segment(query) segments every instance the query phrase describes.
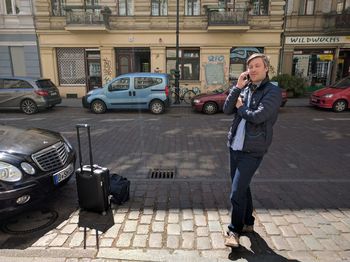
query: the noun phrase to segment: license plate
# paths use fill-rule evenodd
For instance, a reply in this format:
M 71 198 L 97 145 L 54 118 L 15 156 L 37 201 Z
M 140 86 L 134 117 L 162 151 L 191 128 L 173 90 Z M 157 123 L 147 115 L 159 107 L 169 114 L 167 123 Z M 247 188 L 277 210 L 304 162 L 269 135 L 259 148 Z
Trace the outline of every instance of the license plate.
M 316 103 L 317 101 L 318 100 L 313 98 L 311 101 Z
M 53 175 L 53 180 L 55 185 L 57 185 L 61 182 L 66 179 L 73 173 L 74 169 L 73 164 L 71 164 L 64 169 L 54 174 Z
M 53 96 L 57 95 L 57 92 L 51 92 L 52 97 Z

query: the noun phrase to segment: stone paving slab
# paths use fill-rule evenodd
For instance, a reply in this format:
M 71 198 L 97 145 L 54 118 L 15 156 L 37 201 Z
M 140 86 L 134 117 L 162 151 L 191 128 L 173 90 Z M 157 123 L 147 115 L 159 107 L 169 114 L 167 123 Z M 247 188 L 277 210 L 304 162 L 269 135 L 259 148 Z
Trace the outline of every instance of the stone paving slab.
M 106 232 L 99 235 L 100 249 L 96 249 L 95 230 L 87 230 L 87 249 L 83 250 L 83 231 L 77 224 L 79 213 L 77 209 L 67 220 L 35 241 L 30 248 L 21 251 L 1 250 L 1 257 L 10 257 L 9 262 L 15 261 L 16 257 L 31 257 L 52 258 L 54 262 L 56 258 L 77 259 L 84 258 L 88 261 L 98 259 L 116 261 L 124 260 L 141 261 L 228 261 L 229 255 L 232 260 L 239 261 L 249 261 L 253 258 L 257 261 L 312 261 L 349 261 L 350 244 L 347 221 L 350 217 L 350 213 L 343 203 L 343 209 L 326 207 L 320 208 L 315 213 L 313 209 L 305 208 L 295 210 L 287 208 L 283 209 L 278 208 L 280 203 L 276 202 L 276 209 L 264 202 L 263 197 L 274 198 L 279 189 L 285 183 L 274 183 L 269 185 L 274 189 L 270 193 L 259 191 L 262 182 L 253 183 L 252 190 L 254 197 L 254 202 L 260 203 L 262 207 L 255 210 L 256 221 L 255 226 L 256 232 L 241 236 L 241 247 L 233 250 L 224 246 L 223 234 L 229 221 L 229 213 L 230 205 L 228 201 L 229 184 L 224 181 L 213 182 L 183 181 L 141 181 L 133 180 L 132 184 L 130 201 L 121 206 L 113 206 L 113 213 L 115 225 Z M 303 187 L 312 195 L 317 188 L 312 182 Z M 339 193 L 347 189 L 348 183 L 342 186 L 336 185 Z M 212 196 L 211 201 L 207 201 L 208 195 Z M 329 196 L 325 193 L 320 200 Z M 144 201 L 145 197 L 153 201 Z M 217 188 L 223 189 L 217 193 Z

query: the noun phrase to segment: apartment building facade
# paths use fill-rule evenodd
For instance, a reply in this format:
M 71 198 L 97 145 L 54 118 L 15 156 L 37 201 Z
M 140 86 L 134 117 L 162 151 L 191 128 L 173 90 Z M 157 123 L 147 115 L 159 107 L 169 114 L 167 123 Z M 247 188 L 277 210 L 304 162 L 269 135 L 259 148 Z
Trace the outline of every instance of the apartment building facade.
M 39 77 L 41 73 L 37 41 L 35 30 L 33 14 L 33 6 L 31 0 L 2 0 L 0 3 L 0 75 L 11 76 L 28 76 Z
M 288 0 L 286 12 L 285 25 L 282 41 L 281 71 L 285 73 L 300 76 L 305 78 L 311 86 L 327 85 L 350 74 L 350 0 Z
M 245 59 L 253 52 L 264 52 L 270 56 L 273 75 L 277 70 L 281 46 L 280 37 L 282 30 L 285 0 L 179 0 L 179 9 L 175 0 L 35 0 L 36 15 L 35 19 L 40 48 L 43 75 L 52 79 L 58 86 L 62 95 L 70 97 L 80 96 L 118 75 L 129 72 L 164 72 L 171 73 L 176 64 L 176 14 L 179 10 L 179 52 L 180 86 L 197 87 L 203 92 L 227 86 L 230 79 L 236 78 L 245 68 Z

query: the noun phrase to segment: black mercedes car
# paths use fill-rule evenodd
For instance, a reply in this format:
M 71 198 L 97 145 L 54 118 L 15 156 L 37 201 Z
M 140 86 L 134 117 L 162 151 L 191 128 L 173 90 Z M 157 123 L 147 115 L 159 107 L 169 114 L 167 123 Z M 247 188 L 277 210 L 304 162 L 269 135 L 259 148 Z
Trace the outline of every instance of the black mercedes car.
M 66 183 L 75 171 L 75 163 L 76 155 L 73 148 L 64 136 L 57 132 L 36 128 L 22 129 L 4 125 L 0 125 L 0 219 L 26 208 L 41 200 L 56 188 Z

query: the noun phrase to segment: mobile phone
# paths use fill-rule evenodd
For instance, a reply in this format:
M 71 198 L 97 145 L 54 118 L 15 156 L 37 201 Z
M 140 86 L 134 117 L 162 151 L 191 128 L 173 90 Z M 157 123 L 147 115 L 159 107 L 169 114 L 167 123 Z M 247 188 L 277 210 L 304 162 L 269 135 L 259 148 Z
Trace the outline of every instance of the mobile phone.
M 250 77 L 248 73 L 245 78 L 245 80 L 246 80 L 250 81 Z

